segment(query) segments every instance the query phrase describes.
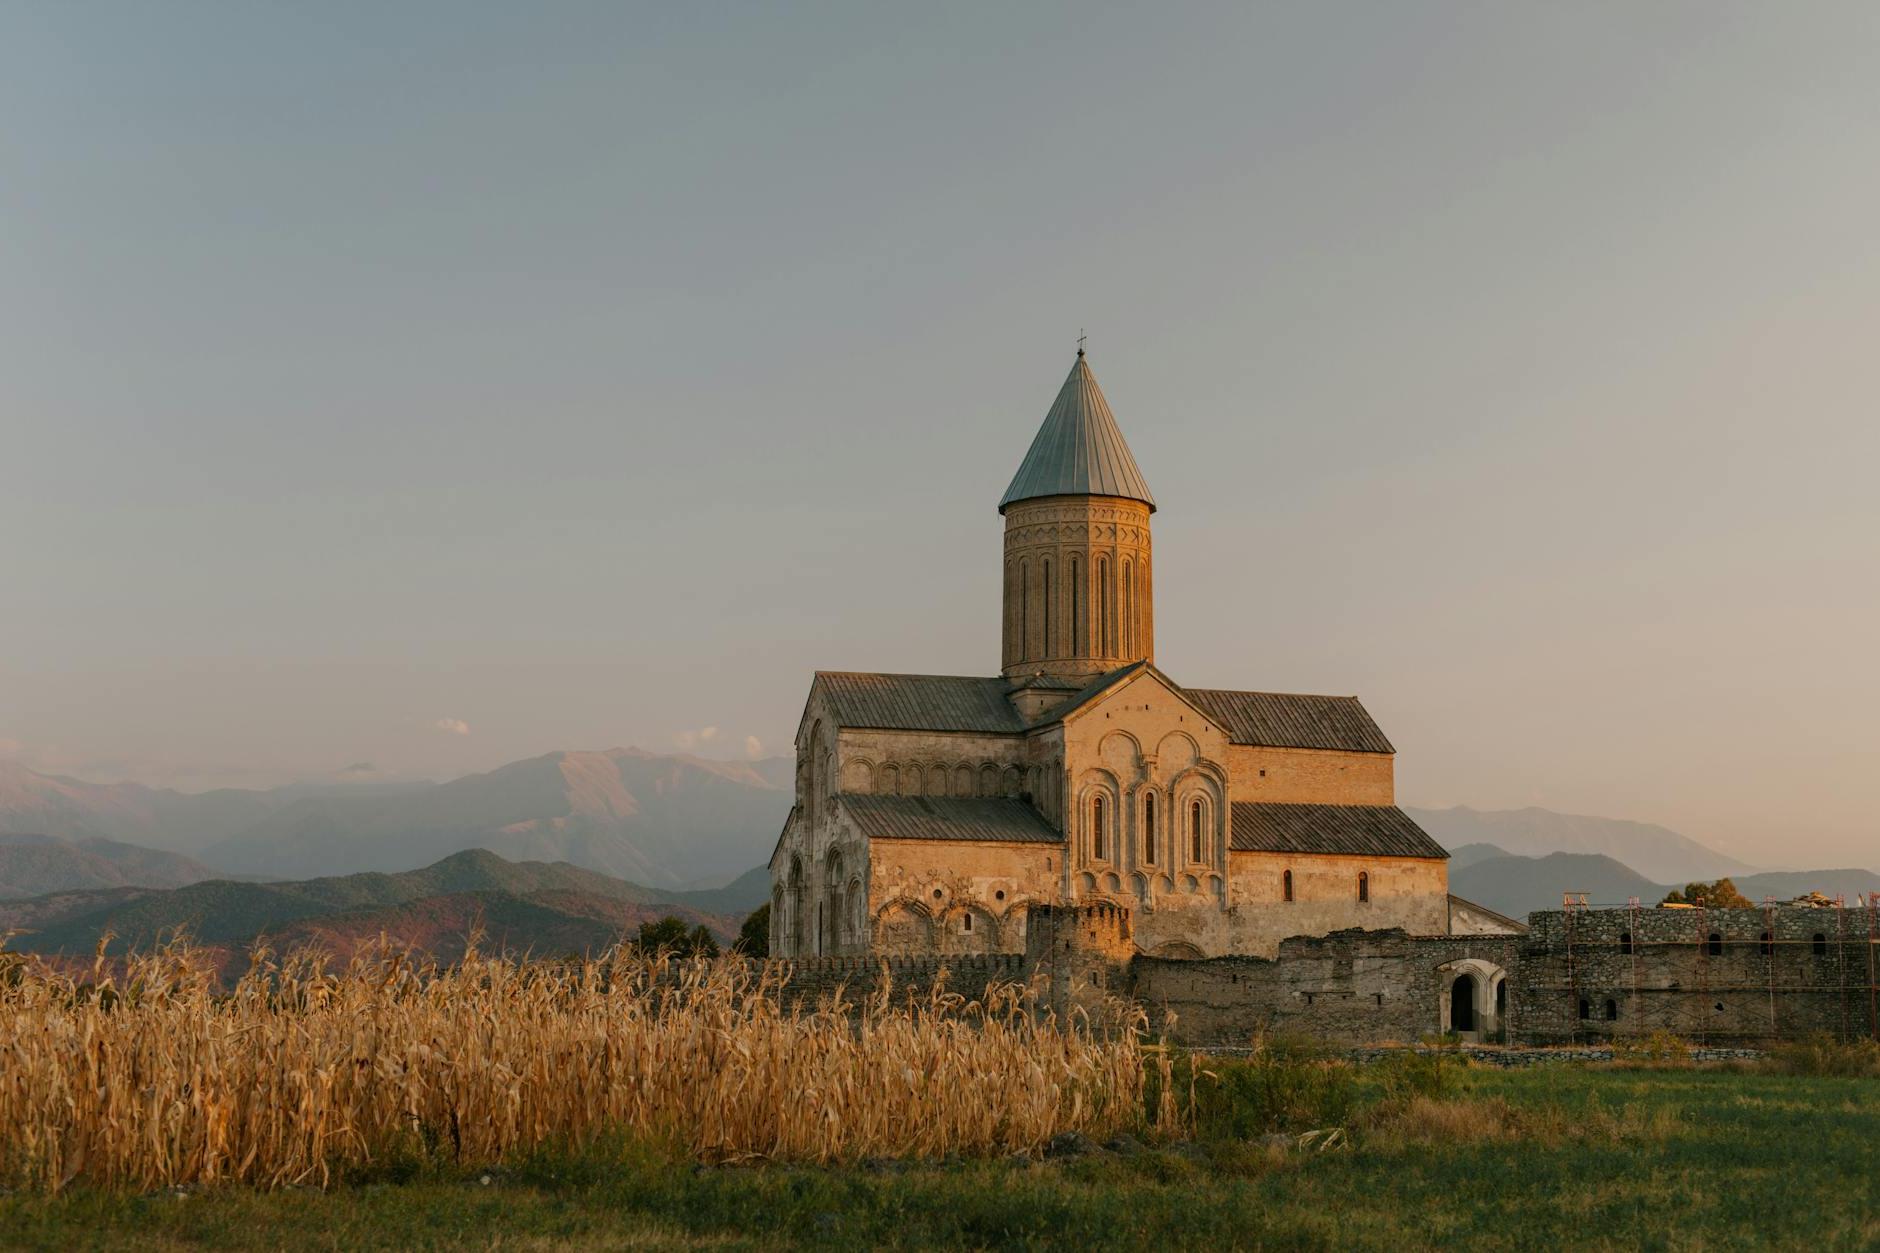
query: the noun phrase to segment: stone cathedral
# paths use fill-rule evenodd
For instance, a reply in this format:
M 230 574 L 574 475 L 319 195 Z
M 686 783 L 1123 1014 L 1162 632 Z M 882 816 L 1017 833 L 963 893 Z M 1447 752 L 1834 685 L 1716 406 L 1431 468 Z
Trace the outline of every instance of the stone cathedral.
M 1081 350 L 997 508 L 1004 519 L 1001 669 L 994 677 L 818 671 L 796 737 L 796 801 L 772 856 L 772 953 L 781 956 L 1022 952 L 1028 906 L 1112 900 L 1129 907 L 1137 948 L 1158 957 L 1273 956 L 1283 938 L 1400 927 L 1414 937 L 1474 929 L 1470 908 L 1448 896 L 1446 852 L 1394 803 L 1394 747 L 1356 698 L 1185 687 L 1156 666 L 1151 493 Z

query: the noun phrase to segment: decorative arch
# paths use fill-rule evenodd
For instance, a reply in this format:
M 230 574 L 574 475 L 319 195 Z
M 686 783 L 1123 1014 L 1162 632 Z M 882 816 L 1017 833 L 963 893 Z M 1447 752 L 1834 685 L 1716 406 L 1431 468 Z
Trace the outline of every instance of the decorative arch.
M 873 918 L 874 952 L 891 955 L 924 954 L 934 951 L 933 915 L 924 902 L 912 897 L 900 896 L 885 902 Z
M 894 795 L 899 788 L 899 766 L 891 761 L 883 764 L 879 767 L 877 774 L 879 793 L 883 795 Z
M 995 763 L 988 761 L 981 764 L 978 771 L 978 795 L 987 798 L 996 797 L 999 793 L 999 768 Z
M 1077 814 L 1073 829 L 1074 847 L 1084 862 L 1114 863 L 1120 860 L 1118 841 L 1122 833 L 1121 812 L 1122 787 L 1116 775 L 1105 769 L 1095 768 L 1086 771 L 1077 791 Z
M 1204 955 L 1198 947 L 1186 941 L 1171 941 L 1158 946 L 1149 952 L 1149 956 L 1167 960 L 1204 960 Z
M 1502 967 L 1481 958 L 1462 958 L 1438 965 L 1439 989 L 1436 1029 L 1440 1032 L 1454 1031 L 1468 1039 L 1483 1040 L 1501 1028 L 1499 1009 L 1502 999 L 1500 989 L 1507 973 Z M 1459 1022 L 1473 1025 L 1458 1027 Z
M 808 918 L 809 914 L 809 884 L 802 856 L 793 852 L 787 882 L 789 926 L 789 956 L 804 956 L 809 954 Z
M 957 903 L 940 918 L 935 937 L 939 952 L 951 954 L 980 954 L 998 951 L 1000 944 L 999 919 L 982 904 L 970 901 Z
M 953 766 L 951 794 L 957 797 L 971 797 L 974 793 L 974 772 L 971 764 L 963 761 Z
M 844 791 L 867 794 L 874 791 L 875 770 L 872 762 L 865 758 L 856 758 L 846 763 L 842 770 Z

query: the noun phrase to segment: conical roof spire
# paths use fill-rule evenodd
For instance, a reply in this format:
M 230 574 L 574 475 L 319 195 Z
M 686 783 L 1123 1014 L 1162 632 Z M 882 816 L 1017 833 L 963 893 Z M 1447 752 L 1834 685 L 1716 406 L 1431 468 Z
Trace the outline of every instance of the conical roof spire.
M 1000 513 L 1017 501 L 1053 495 L 1104 495 L 1139 500 L 1154 509 L 1156 504 L 1085 359 L 1081 341 L 1076 360 L 1007 491 L 998 503 Z

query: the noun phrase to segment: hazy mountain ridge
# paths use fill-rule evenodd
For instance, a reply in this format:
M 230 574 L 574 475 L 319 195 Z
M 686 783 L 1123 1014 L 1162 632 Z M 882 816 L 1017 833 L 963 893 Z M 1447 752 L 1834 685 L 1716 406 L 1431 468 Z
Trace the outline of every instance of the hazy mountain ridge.
M 174 888 L 215 877 L 215 870 L 182 855 L 96 837 L 75 840 L 47 834 L 0 834 L 0 899 L 34 897 L 57 891 L 128 887 Z
M 420 867 L 467 848 L 489 848 L 515 860 L 566 861 L 627 879 L 673 887 L 730 880 L 766 858 L 793 801 L 793 761 L 721 762 L 627 748 L 595 752 L 556 752 L 435 785 L 301 785 L 262 792 L 227 790 L 193 795 L 129 784 L 90 784 L 0 763 L 0 830 L 40 830 L 70 838 L 109 838 L 197 856 L 217 871 L 294 878 L 370 870 L 393 872 Z
M 1456 849 L 1485 843 L 1513 856 L 1540 857 L 1556 852 L 1608 856 L 1654 881 L 1677 882 L 1754 873 L 1758 869 L 1710 848 L 1678 832 L 1656 824 L 1558 812 L 1532 807 L 1517 810 L 1487 811 L 1461 806 L 1438 810 L 1405 807 L 1406 812 L 1445 848 Z
M 1657 883 L 1615 859 L 1601 854 L 1552 853 L 1541 857 L 1506 855 L 1471 861 L 1451 867 L 1450 886 L 1452 893 L 1519 919 L 1536 910 L 1561 909 L 1563 892 L 1584 893 L 1591 905 L 1624 905 L 1634 895 L 1646 906 L 1655 906 L 1671 889 L 1689 882 Z M 1731 876 L 1742 894 L 1755 903 L 1767 896 L 1782 902 L 1816 890 L 1826 895 L 1845 894 L 1851 903 L 1856 894 L 1880 893 L 1880 874 L 1863 869 L 1830 869 L 1813 871 L 1773 872 Z
M 710 910 L 682 898 L 694 894 L 667 893 L 567 864 L 510 862 L 486 850 L 468 850 L 417 871 L 387 874 L 373 872 L 295 882 L 262 884 L 212 880 L 168 890 L 107 890 L 58 893 L 32 900 L 0 902 L 0 929 L 21 928 L 9 946 L 19 951 L 77 956 L 92 953 L 104 933 L 112 934 L 111 953 L 150 949 L 184 931 L 197 943 L 224 952 L 232 962 L 261 937 L 278 950 L 311 939 L 341 954 L 382 933 L 445 957 L 461 953 L 464 937 L 480 922 L 492 947 L 558 952 L 604 947 L 642 922 L 673 914 L 731 939 L 747 910 Z M 715 905 L 732 903 L 723 890 L 712 895 Z

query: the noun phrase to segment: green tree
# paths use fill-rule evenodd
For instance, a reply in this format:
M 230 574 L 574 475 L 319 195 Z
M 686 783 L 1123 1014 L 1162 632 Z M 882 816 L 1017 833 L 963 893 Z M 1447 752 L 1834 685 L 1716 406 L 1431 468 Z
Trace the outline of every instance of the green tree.
M 1672 889 L 1660 904 L 1685 904 L 1710 908 L 1753 908 L 1753 903 L 1742 895 L 1730 878 L 1726 877 L 1712 882 L 1697 881 L 1689 883 L 1682 889 Z
M 769 957 L 769 935 L 771 912 L 771 905 L 767 901 L 744 920 L 734 949 L 745 956 L 762 959 Z
M 703 924 L 690 928 L 680 917 L 669 915 L 654 922 L 641 923 L 636 947 L 646 953 L 668 951 L 678 956 L 717 957 L 720 951 L 717 940 Z

